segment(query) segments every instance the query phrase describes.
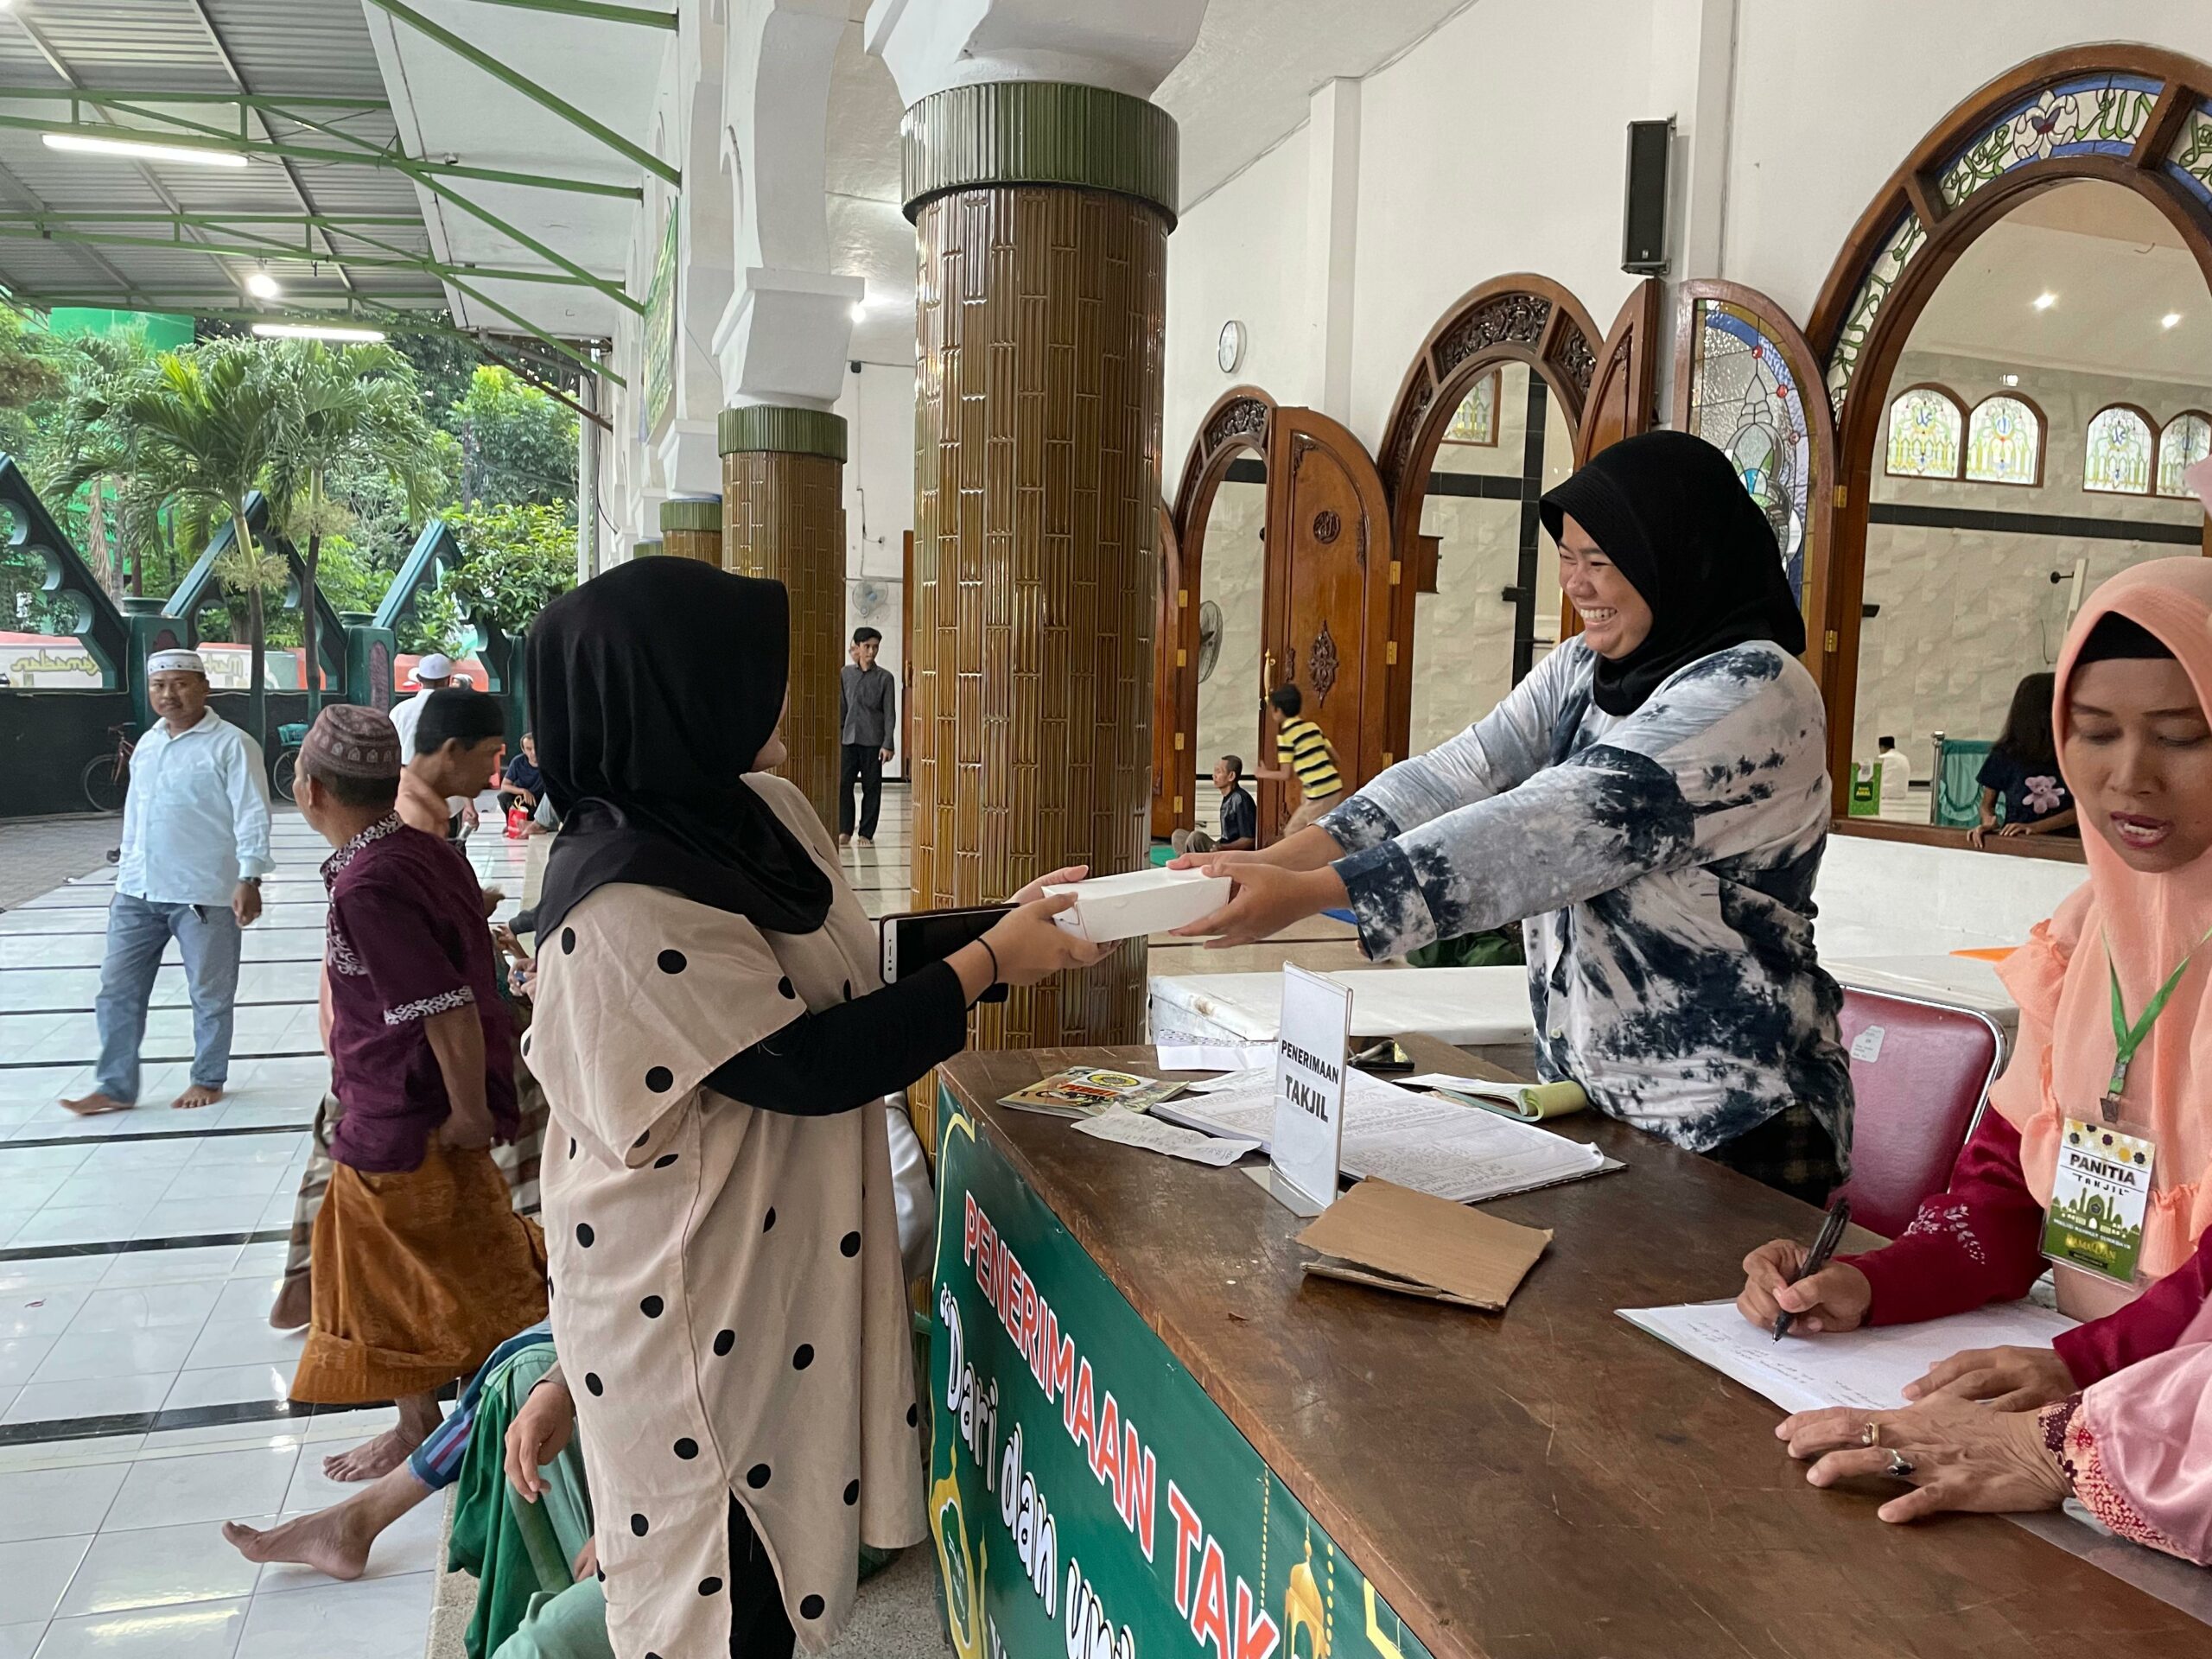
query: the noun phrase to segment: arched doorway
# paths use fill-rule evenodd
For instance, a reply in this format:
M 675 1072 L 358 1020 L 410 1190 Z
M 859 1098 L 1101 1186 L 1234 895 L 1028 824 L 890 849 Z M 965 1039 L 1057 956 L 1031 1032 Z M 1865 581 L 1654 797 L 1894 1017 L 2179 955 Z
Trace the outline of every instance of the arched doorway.
M 1351 784 L 1364 781 L 1395 758 L 1388 721 L 1388 677 L 1399 667 L 1404 637 L 1394 632 L 1395 569 L 1385 491 L 1364 447 L 1342 425 L 1311 409 L 1277 405 L 1257 388 L 1238 387 L 1218 401 L 1198 427 L 1177 493 L 1173 526 L 1181 563 L 1173 650 L 1161 649 L 1155 711 L 1182 740 L 1181 750 L 1166 749 L 1179 784 L 1194 781 L 1220 751 L 1239 753 L 1251 769 L 1275 764 L 1260 703 L 1275 687 L 1295 682 L 1304 693 L 1306 715 L 1322 725 Z M 1205 660 L 1201 618 L 1211 589 L 1229 587 L 1209 574 L 1215 519 L 1224 486 L 1256 493 L 1241 502 L 1240 535 L 1258 534 L 1243 550 L 1256 554 L 1258 609 L 1252 619 L 1249 569 L 1237 584 L 1242 617 L 1230 619 L 1224 601 L 1212 683 L 1217 719 L 1209 721 L 1198 686 Z M 1268 779 L 1257 791 L 1262 841 L 1268 840 L 1292 810 L 1288 789 Z M 1174 789 L 1155 792 L 1154 829 L 1190 826 L 1197 810 L 1194 789 L 1178 812 Z M 1231 470 L 1257 457 L 1258 469 L 1240 479 Z
M 1967 97 L 1928 133 L 1866 207 L 1827 277 L 1802 337 L 1764 297 L 1739 290 L 1735 297 L 1783 346 L 1803 397 L 1804 442 L 1815 459 L 1805 492 L 1804 570 L 1808 615 L 1816 620 L 1812 646 L 1829 713 L 1830 769 L 1840 812 L 1847 798 L 1853 746 L 1869 525 L 1878 443 L 1887 426 L 1892 385 L 1910 338 L 1941 283 L 1986 232 L 2032 199 L 2067 185 L 2096 181 L 2135 193 L 2164 220 L 2208 282 L 2212 283 L 2212 67 L 2179 54 L 2131 44 L 2073 48 L 2024 62 Z M 1685 327 L 1684 355 L 1695 350 L 1700 331 Z M 1833 470 L 1822 473 L 1816 458 L 1825 445 Z
M 1440 734 L 1427 712 L 1414 731 L 1416 687 L 1433 683 L 1443 617 L 1423 614 L 1422 594 L 1449 600 L 1451 644 L 1485 660 L 1476 702 L 1494 702 L 1573 621 L 1557 597 L 1556 556 L 1541 545 L 1535 513 L 1541 490 L 1600 448 L 1651 424 L 1661 294 L 1657 282 L 1640 283 L 1604 338 L 1574 296 L 1549 278 L 1526 273 L 1500 276 L 1471 289 L 1446 311 L 1425 339 L 1401 385 L 1386 428 L 1381 468 L 1402 576 L 1393 594 L 1393 635 L 1409 643 L 1388 685 L 1387 747 L 1395 755 L 1415 752 Z M 1439 491 L 1453 497 L 1452 524 L 1424 532 L 1424 514 L 1440 518 Z M 1484 708 L 1466 707 L 1442 722 L 1454 730 Z M 1474 453 L 1488 443 L 1504 450 L 1488 464 Z M 1495 424 L 1481 418 L 1486 399 Z

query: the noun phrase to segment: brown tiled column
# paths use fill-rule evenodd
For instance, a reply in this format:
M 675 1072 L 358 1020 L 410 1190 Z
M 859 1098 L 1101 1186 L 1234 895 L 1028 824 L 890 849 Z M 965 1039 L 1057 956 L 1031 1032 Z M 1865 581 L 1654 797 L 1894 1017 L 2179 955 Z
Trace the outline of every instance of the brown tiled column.
M 783 733 L 791 756 L 779 772 L 801 788 L 833 834 L 836 827 L 836 792 L 840 753 L 840 671 L 844 661 L 845 535 L 842 490 L 846 445 L 845 422 L 835 414 L 798 408 L 757 405 L 726 410 L 720 417 L 719 441 L 723 468 L 723 564 L 734 573 L 784 582 L 791 599 L 790 706 Z
M 1176 127 L 1163 111 L 1136 98 L 1087 86 L 1046 82 L 961 86 L 928 97 L 907 111 L 903 137 L 908 215 L 916 222 L 919 257 L 915 545 L 911 611 L 914 903 L 936 907 L 994 901 L 1055 867 L 1086 861 L 1100 874 L 1141 868 L 1147 850 L 1166 250 L 1176 174 Z M 1100 968 L 979 1009 L 977 1039 L 1008 1048 L 1137 1041 L 1144 1031 L 1144 943 L 1133 940 Z
M 680 497 L 663 501 L 658 511 L 664 556 L 686 557 L 721 567 L 722 561 L 722 502 L 712 497 Z

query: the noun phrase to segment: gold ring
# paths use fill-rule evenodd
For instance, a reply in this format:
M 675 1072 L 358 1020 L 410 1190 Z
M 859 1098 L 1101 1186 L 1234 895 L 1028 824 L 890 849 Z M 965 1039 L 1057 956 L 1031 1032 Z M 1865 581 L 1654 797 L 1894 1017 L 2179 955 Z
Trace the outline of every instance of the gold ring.
M 1880 1444 L 1881 1427 L 1878 1421 L 1870 1419 L 1862 1432 L 1861 1443 L 1864 1447 L 1878 1447 Z

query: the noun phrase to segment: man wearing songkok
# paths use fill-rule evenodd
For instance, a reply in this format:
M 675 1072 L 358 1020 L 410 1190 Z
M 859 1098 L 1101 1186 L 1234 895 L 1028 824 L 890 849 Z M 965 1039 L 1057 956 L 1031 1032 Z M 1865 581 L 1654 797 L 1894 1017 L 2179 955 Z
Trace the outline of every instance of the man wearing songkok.
M 159 718 L 132 753 L 115 894 L 110 910 L 96 1014 L 101 1049 L 92 1092 L 60 1103 L 81 1116 L 126 1110 L 136 1105 L 140 1085 L 140 1051 L 150 998 L 162 957 L 172 938 L 179 944 L 194 1017 L 194 1052 L 188 1086 L 171 1103 L 181 1109 L 205 1106 L 221 1097 L 227 1077 L 243 928 L 261 913 L 260 879 L 272 868 L 266 777 L 260 744 L 208 708 L 209 683 L 199 652 L 165 649 L 148 659 L 149 703 Z
M 411 761 L 417 752 L 417 729 L 432 698 L 441 690 L 456 686 L 454 665 L 445 653 L 433 652 L 420 658 L 413 676 L 420 689 L 416 694 L 394 704 L 390 715 L 399 738 L 403 766 Z M 479 780 L 467 792 L 448 798 L 445 805 L 455 835 L 464 822 L 472 831 L 478 825 L 474 798 L 487 785 L 488 768 L 486 780 Z M 468 685 L 465 677 L 458 683 L 463 689 Z
M 327 949 L 334 1122 L 329 1132 L 332 1175 L 313 1230 L 311 1331 L 291 1389 L 294 1400 L 332 1405 L 396 1400 L 399 1425 L 342 1459 L 343 1478 L 371 1479 L 397 1465 L 439 1424 L 438 1389 L 474 1370 L 505 1337 L 546 1315 L 543 1241 L 537 1224 L 516 1214 L 489 1147 L 516 1134 L 512 1024 L 499 995 L 495 957 L 474 874 L 449 845 L 402 822 L 394 808 L 401 767 L 398 736 L 386 715 L 354 705 L 334 705 L 321 713 L 300 753 L 296 802 L 309 823 L 338 850 L 321 867 L 329 897 Z

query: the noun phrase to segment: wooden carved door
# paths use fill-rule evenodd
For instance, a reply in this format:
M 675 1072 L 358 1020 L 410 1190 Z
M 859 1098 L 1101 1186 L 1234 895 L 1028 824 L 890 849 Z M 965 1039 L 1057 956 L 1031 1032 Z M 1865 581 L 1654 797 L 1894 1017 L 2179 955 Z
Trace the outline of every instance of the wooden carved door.
M 1266 525 L 1262 692 L 1294 682 L 1303 694 L 1303 715 L 1315 721 L 1333 744 L 1350 786 L 1356 786 L 1387 766 L 1387 676 L 1400 648 L 1391 633 L 1393 563 L 1387 501 L 1377 470 L 1360 442 L 1340 424 L 1307 408 L 1278 408 L 1269 435 Z M 1260 799 L 1262 839 L 1272 839 L 1292 810 L 1292 791 L 1283 784 L 1263 782 Z M 1258 762 L 1272 768 L 1276 758 L 1268 752 Z
M 1662 289 L 1658 280 L 1647 278 L 1635 289 L 1617 316 L 1597 360 L 1575 438 L 1574 461 L 1579 467 L 1599 451 L 1624 438 L 1649 430 L 1656 423 L 1658 349 L 1662 321 Z M 1571 601 L 1562 595 L 1561 639 L 1580 632 L 1581 624 Z

